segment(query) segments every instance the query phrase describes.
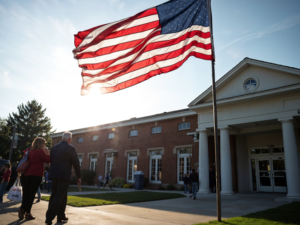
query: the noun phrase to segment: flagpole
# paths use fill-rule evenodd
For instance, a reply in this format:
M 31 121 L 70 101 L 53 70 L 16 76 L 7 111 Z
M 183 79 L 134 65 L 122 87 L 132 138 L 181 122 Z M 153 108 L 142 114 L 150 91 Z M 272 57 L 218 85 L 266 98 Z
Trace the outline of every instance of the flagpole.
M 220 176 L 220 152 L 218 136 L 218 132 L 217 113 L 216 94 L 215 79 L 215 54 L 214 50 L 213 31 L 212 15 L 211 8 L 211 0 L 207 0 L 207 4 L 209 8 L 208 11 L 209 15 L 210 27 L 211 36 L 212 52 L 212 57 L 213 57 L 211 61 L 212 65 L 212 90 L 213 108 L 214 128 L 214 137 L 215 157 L 215 162 L 216 182 L 216 191 L 217 211 L 217 218 L 218 222 L 221 222 L 221 204 L 220 187 L 221 189 L 220 181 L 221 183 Z

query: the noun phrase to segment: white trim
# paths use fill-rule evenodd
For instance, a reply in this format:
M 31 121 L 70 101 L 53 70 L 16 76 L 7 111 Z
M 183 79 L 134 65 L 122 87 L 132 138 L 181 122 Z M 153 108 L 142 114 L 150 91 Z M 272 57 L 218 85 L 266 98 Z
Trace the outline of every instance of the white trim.
M 191 150 L 193 146 L 191 143 L 190 145 L 186 145 L 176 146 L 173 148 L 173 154 L 177 154 L 177 149 L 180 148 L 191 148 Z
M 130 150 L 125 150 L 125 157 L 127 157 L 128 153 L 131 152 L 137 152 L 137 156 L 139 156 L 139 149 L 134 149 Z
M 134 120 L 127 120 L 119 122 L 115 122 L 110 124 L 105 124 L 97 126 L 84 128 L 70 131 L 73 135 L 77 134 L 86 133 L 92 131 L 96 131 L 108 129 L 113 129 L 111 128 L 130 126 L 140 124 L 152 122 L 167 120 L 185 116 L 185 117 L 197 115 L 197 113 L 193 111 L 189 110 L 185 110 L 183 111 L 172 113 L 173 112 L 167 113 L 162 113 L 156 116 L 151 116 L 149 119 L 148 117 L 142 118 L 137 118 Z M 54 138 L 59 137 L 61 138 L 64 132 L 57 132 L 59 133 L 50 134 L 50 138 Z
M 151 155 L 150 154 L 150 151 L 157 150 L 161 150 L 162 151 L 162 155 L 164 155 L 164 147 L 157 147 L 155 148 L 148 148 L 147 151 L 147 156 Z
M 104 149 L 104 152 L 103 150 L 102 154 L 113 153 L 118 153 L 118 150 L 108 149 Z
M 99 157 L 99 152 L 89 152 L 87 155 L 88 159 L 90 159 L 90 155 L 96 154 L 98 159 Z

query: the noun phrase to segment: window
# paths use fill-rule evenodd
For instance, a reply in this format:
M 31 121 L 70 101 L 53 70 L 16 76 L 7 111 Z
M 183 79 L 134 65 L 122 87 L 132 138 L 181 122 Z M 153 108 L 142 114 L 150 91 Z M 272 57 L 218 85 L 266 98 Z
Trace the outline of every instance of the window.
M 153 127 L 151 130 L 151 132 L 152 134 L 161 133 L 161 127 Z
M 79 163 L 81 167 L 82 163 L 83 155 L 78 155 Z
M 261 149 L 250 149 L 250 153 L 253 154 L 271 154 L 278 153 L 282 153 L 284 152 L 284 148 L 263 148 Z
M 80 137 L 76 140 L 78 140 L 78 143 L 82 143 L 83 141 L 83 137 Z
M 96 171 L 97 163 L 97 154 L 91 154 L 90 157 L 90 170 L 95 171 Z
M 186 123 L 180 123 L 178 126 L 178 130 L 181 130 L 190 129 L 190 123 L 188 122 L 184 122 Z
M 105 172 L 105 176 L 108 172 L 109 173 L 111 177 L 112 175 L 113 161 L 113 157 L 112 153 L 107 153 L 106 156 L 106 163 Z
M 109 133 L 108 135 L 108 139 L 113 139 L 115 134 L 113 133 Z
M 92 135 L 92 141 L 97 141 L 99 136 L 98 135 L 94 135 L 93 137 Z
M 137 136 L 138 136 L 138 130 L 131 130 L 129 135 L 130 137 Z

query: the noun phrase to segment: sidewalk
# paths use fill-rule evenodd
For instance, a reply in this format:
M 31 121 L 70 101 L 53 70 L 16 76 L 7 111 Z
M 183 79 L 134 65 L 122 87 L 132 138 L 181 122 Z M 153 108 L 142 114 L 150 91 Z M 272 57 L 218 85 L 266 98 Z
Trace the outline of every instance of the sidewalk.
M 149 225 L 193 224 L 201 222 L 205 222 L 216 219 L 216 205 L 215 194 L 202 195 L 198 194 L 197 199 L 193 200 L 187 197 L 183 198 L 156 201 L 136 203 L 99 206 L 83 207 L 79 208 L 75 207 L 67 206 L 66 210 L 66 214 L 69 219 L 68 224 L 79 224 L 90 225 L 88 224 L 118 225 L 123 224 L 127 225 L 149 224 Z M 230 196 L 222 196 L 222 218 L 228 218 L 243 215 L 275 207 L 289 203 L 286 201 L 274 201 L 278 198 L 282 198 L 286 195 L 278 194 L 270 194 L 251 193 L 247 194 L 238 194 Z M 30 221 L 19 221 L 17 211 L 21 203 L 8 201 L 5 194 L 3 204 L 0 204 L 0 225 L 4 224 L 13 225 L 22 224 L 31 225 L 44 224 L 48 202 L 43 201 L 33 204 L 32 213 L 36 220 Z M 135 191 L 132 189 L 126 189 L 120 188 L 114 192 L 122 192 Z M 80 194 L 103 193 L 106 192 L 95 192 L 91 186 L 91 192 L 78 192 Z M 161 192 L 170 192 L 175 193 L 172 191 L 158 191 Z M 71 192 L 72 195 L 77 192 Z M 42 195 L 48 195 L 46 193 Z

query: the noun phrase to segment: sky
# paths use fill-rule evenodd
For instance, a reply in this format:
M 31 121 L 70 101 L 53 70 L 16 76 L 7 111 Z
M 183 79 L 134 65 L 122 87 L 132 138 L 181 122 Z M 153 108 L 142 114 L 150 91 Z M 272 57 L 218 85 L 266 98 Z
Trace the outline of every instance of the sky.
M 178 69 L 166 74 L 162 74 L 132 87 L 110 94 L 101 94 L 95 91 L 85 96 L 80 96 L 80 90 L 82 83 L 81 70 L 73 57 L 74 41 L 74 34 L 93 27 L 132 16 L 137 13 L 165 2 L 166 0 L 50 0 L 0 0 L 0 117 L 5 118 L 12 112 L 17 112 L 17 106 L 28 101 L 35 99 L 47 109 L 46 114 L 51 120 L 53 128 L 57 132 L 76 129 L 130 119 L 134 117 L 139 117 L 186 108 L 188 104 L 204 91 L 211 85 L 211 62 L 191 57 Z M 293 67 L 300 68 L 300 0 L 253 0 L 249 1 L 233 0 L 212 0 L 212 6 L 215 52 L 216 52 L 216 79 L 221 77 L 246 57 Z

